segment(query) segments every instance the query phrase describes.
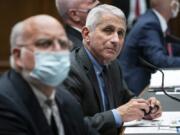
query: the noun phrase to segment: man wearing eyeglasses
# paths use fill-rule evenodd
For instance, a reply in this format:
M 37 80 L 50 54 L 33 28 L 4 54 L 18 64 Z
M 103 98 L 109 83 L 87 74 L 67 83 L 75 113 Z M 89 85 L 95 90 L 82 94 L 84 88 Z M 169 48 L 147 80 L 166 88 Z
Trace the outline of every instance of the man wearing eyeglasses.
M 0 81 L 0 134 L 3 135 L 76 135 L 97 134 L 94 130 L 87 126 L 84 122 L 82 113 L 80 107 L 74 98 L 65 90 L 59 90 L 56 93 L 55 87 L 65 79 L 69 71 L 70 64 L 69 53 L 70 43 L 61 24 L 55 19 L 46 15 L 37 15 L 29 18 L 16 24 L 13 28 L 11 34 L 11 70 L 1 76 Z
M 82 46 L 83 46 L 82 41 L 81 30 L 82 28 L 85 24 L 87 15 L 90 10 L 96 6 L 100 4 L 101 3 L 97 0 L 56 0 L 56 6 L 59 13 L 63 20 L 66 25 L 65 29 L 69 39 L 73 42 L 73 47 L 72 49 L 78 48 Z

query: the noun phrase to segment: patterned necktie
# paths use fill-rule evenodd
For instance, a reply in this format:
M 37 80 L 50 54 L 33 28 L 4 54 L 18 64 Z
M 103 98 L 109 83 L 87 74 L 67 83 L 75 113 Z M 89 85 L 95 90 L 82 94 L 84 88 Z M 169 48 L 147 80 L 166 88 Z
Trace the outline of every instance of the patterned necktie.
M 53 134 L 54 135 L 58 135 L 58 130 L 55 119 L 53 113 L 53 101 L 50 99 L 46 100 L 45 102 L 51 109 L 51 115 L 50 120 L 51 118 L 50 122 L 50 126 L 52 130 Z
M 103 69 L 100 75 L 100 77 L 101 77 L 103 81 L 102 80 L 103 84 L 102 89 L 103 89 L 104 99 L 103 104 L 104 102 L 104 108 L 105 112 L 107 109 L 108 111 L 110 107 L 109 102 L 107 91 L 109 87 L 108 84 L 109 86 L 108 76 L 107 71 L 107 67 L 105 66 L 103 66 Z

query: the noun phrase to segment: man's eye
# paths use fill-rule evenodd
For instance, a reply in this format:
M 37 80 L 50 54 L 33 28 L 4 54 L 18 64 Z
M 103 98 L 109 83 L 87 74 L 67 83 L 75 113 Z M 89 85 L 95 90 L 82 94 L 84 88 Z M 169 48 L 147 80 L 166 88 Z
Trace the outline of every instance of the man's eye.
M 108 34 L 111 34 L 113 31 L 113 29 L 111 28 L 105 28 L 103 31 Z
M 119 31 L 117 32 L 119 37 L 124 37 L 125 36 L 125 32 L 123 31 Z
M 67 42 L 60 40 L 58 40 L 59 43 L 62 48 L 67 48 L 68 46 Z
M 52 46 L 53 42 L 50 40 L 44 40 L 36 42 L 36 46 L 39 48 L 47 48 L 51 46 Z
M 72 49 L 72 43 L 73 42 L 69 41 L 58 40 L 59 44 L 61 47 L 61 48 L 68 49 Z

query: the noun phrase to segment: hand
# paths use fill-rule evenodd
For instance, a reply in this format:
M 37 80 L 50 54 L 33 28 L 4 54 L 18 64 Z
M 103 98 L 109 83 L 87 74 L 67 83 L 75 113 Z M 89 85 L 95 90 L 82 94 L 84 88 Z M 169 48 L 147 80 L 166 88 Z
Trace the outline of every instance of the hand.
M 119 113 L 122 118 L 123 122 L 126 122 L 134 120 L 139 120 L 143 118 L 144 116 L 144 111 L 147 112 L 149 112 L 149 105 L 150 105 L 148 101 L 143 99 L 131 99 L 129 102 L 121 106 L 116 109 Z
M 152 97 L 147 100 L 150 106 L 151 110 L 149 114 L 144 116 L 144 120 L 145 119 L 151 120 L 159 117 L 162 115 L 162 108 L 160 103 L 159 100 L 158 100 L 154 97 Z

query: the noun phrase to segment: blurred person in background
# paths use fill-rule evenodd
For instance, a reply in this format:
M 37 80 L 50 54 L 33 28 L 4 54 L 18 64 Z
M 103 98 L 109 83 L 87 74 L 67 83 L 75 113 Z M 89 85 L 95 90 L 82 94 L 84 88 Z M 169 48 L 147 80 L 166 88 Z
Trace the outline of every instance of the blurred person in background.
M 123 72 L 124 78 L 129 89 L 137 95 L 138 95 L 150 84 L 151 73 L 154 73 L 156 70 L 148 66 L 143 64 L 145 61 L 154 65 L 159 68 L 175 68 L 180 67 L 180 57 L 177 51 L 176 53 L 174 50 L 180 50 L 179 44 L 173 44 L 169 46 L 170 44 L 166 42 L 166 39 L 169 28 L 168 27 L 168 23 L 171 19 L 176 18 L 179 12 L 180 5 L 179 4 L 179 0 L 150 0 L 151 8 L 142 16 L 138 20 L 126 38 L 125 44 L 119 59 L 120 64 Z
M 59 14 L 63 20 L 63 21 L 65 24 L 65 28 L 68 38 L 73 42 L 73 46 L 72 50 L 79 47 L 83 46 L 82 42 L 82 38 L 81 31 L 82 28 L 85 24 L 87 15 L 90 10 L 96 6 L 100 4 L 101 3 L 97 0 L 56 0 L 56 6 L 59 13 Z

